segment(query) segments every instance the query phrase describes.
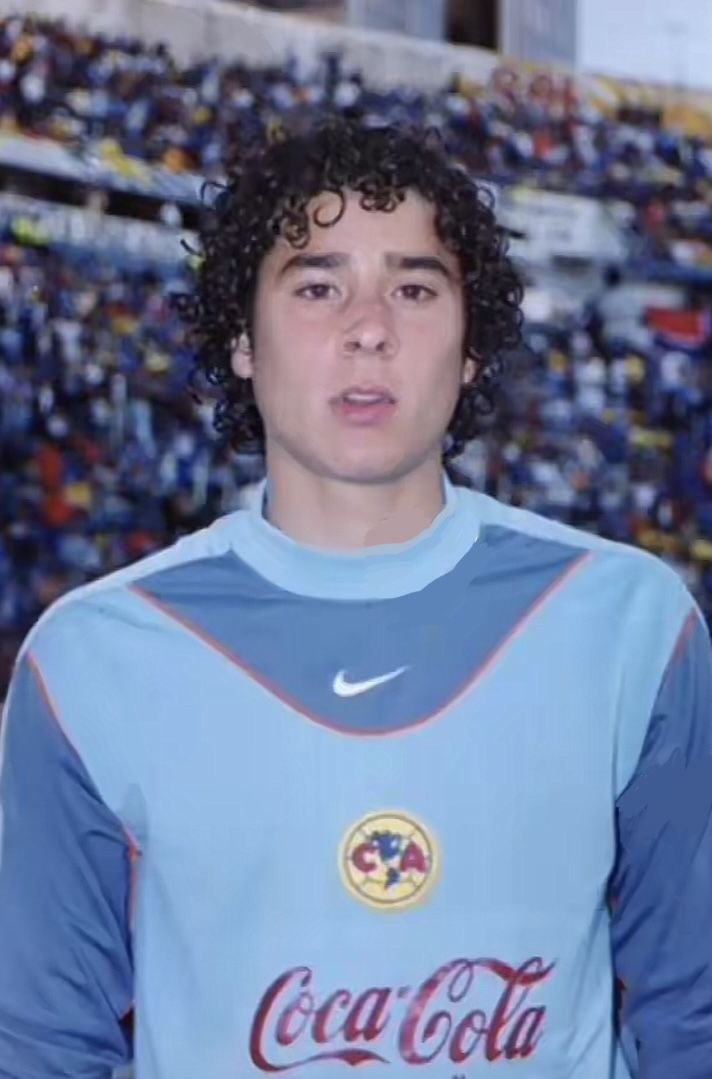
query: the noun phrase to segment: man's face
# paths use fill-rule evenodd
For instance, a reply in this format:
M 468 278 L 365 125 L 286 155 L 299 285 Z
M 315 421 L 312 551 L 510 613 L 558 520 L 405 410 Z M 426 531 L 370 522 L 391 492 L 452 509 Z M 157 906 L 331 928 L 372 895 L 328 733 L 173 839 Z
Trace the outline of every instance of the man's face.
M 464 306 L 458 261 L 436 237 L 433 206 L 413 192 L 391 213 L 362 210 L 357 195 L 348 194 L 344 214 L 337 224 L 322 228 L 312 220 L 332 221 L 340 205 L 333 193 L 320 196 L 310 204 L 310 242 L 298 251 L 280 237 L 261 264 L 255 300 L 253 352 L 244 341 L 234 354 L 233 367 L 239 377 L 251 377 L 266 433 L 268 467 L 353 483 L 390 483 L 440 459 L 442 439 L 454 411 L 461 385 L 475 373 L 472 361 L 463 364 Z

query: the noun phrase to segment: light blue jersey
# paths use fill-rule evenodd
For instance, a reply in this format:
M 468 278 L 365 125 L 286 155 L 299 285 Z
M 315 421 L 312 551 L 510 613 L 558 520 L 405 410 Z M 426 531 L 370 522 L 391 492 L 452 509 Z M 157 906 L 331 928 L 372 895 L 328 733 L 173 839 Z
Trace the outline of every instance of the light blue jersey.
M 445 482 L 446 506 L 429 529 L 409 543 L 338 554 L 298 545 L 270 525 L 257 507 L 232 514 L 157 555 L 70 594 L 52 607 L 30 634 L 16 666 L 4 724 L 0 792 L 0 1078 L 5 1079 L 104 1079 L 132 1055 L 122 1020 L 134 1008 L 137 1079 L 251 1079 L 282 1073 L 295 1079 L 455 1079 L 488 1075 L 521 1079 L 708 1079 L 712 1074 L 712 672 L 708 632 L 675 572 L 645 553 L 574 530 Z

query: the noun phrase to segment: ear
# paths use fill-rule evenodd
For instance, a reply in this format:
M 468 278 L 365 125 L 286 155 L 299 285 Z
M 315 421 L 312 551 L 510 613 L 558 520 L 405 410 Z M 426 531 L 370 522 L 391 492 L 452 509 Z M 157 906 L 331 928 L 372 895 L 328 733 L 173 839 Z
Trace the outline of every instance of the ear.
M 473 381 L 477 372 L 478 365 L 474 359 L 468 356 L 464 361 L 462 373 L 462 384 L 467 385 Z
M 252 377 L 254 368 L 253 359 L 253 352 L 247 334 L 241 333 L 233 349 L 231 364 L 233 372 L 238 378 L 244 379 L 248 379 Z

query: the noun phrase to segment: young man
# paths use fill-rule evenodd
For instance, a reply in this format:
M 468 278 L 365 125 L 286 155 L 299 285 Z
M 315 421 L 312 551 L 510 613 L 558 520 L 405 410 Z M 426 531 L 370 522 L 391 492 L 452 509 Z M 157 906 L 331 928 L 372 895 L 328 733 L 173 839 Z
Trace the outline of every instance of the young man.
M 223 389 L 216 420 L 238 449 L 266 447 L 267 483 L 256 502 L 156 555 L 66 597 L 38 623 L 18 659 L 3 729 L 0 910 L 0 1077 L 100 1079 L 130 1056 L 121 1021 L 135 1004 L 137 1079 L 236 1079 L 278 1073 L 309 1079 L 367 1073 L 374 1079 L 448 1079 L 479 1074 L 535 1079 L 707 1079 L 712 1073 L 712 670 L 708 637 L 696 607 L 675 573 L 642 552 L 568 528 L 453 485 L 442 465 L 477 433 L 477 410 L 491 398 L 503 352 L 518 340 L 520 290 L 491 210 L 466 175 L 426 138 L 336 125 L 268 148 L 236 166 L 202 233 L 204 256 L 195 293 L 181 304 L 196 336 L 199 373 Z

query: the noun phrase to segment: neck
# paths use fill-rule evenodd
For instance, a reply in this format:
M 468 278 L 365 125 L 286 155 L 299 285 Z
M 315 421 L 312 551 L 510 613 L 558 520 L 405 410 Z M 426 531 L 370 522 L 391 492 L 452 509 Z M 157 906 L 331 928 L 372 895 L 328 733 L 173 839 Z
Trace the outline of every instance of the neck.
M 345 550 L 408 542 L 429 527 L 445 505 L 440 461 L 422 467 L 410 475 L 387 483 L 363 484 L 339 481 L 326 477 L 283 475 L 280 470 L 268 470 L 268 499 L 266 515 L 271 524 L 298 543 L 334 550 Z

